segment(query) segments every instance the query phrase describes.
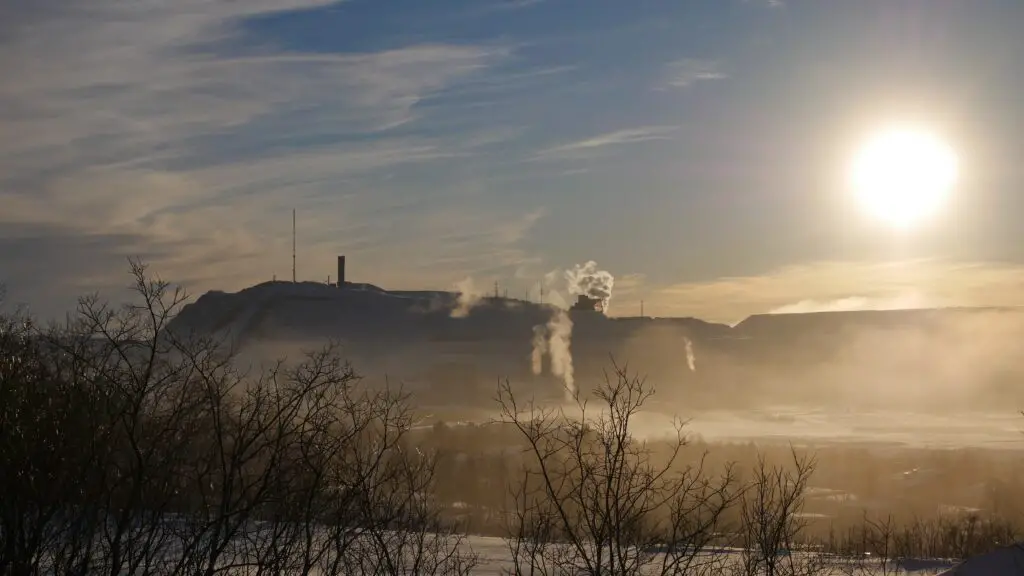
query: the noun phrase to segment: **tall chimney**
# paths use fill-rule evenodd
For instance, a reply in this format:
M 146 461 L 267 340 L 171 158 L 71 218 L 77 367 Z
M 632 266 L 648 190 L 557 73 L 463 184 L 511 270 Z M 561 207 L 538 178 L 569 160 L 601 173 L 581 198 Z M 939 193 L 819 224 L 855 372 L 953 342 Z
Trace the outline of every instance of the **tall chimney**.
M 346 259 L 344 255 L 340 255 L 337 259 L 337 285 L 339 288 L 344 287 L 346 282 L 345 277 L 345 267 Z

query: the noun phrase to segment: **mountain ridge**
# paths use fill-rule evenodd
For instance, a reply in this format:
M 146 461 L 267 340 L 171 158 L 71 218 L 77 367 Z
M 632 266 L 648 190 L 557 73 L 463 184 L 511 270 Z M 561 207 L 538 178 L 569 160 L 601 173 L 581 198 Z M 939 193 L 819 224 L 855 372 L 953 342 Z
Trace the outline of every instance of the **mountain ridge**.
M 388 290 L 368 283 L 348 283 L 343 287 L 317 282 L 268 281 L 233 292 L 212 290 L 203 294 L 193 302 L 186 304 L 171 326 L 177 329 L 185 328 L 205 332 L 220 332 L 230 324 L 239 324 L 239 316 L 254 315 L 287 301 L 319 301 L 336 303 L 344 299 L 353 299 L 364 304 L 384 304 L 374 310 L 386 316 L 397 309 L 406 312 L 424 314 L 443 312 L 453 320 L 462 320 L 452 314 L 459 306 L 460 292 L 433 290 Z M 964 315 L 988 313 L 1021 313 L 1024 307 L 992 306 L 946 306 L 940 307 L 818 311 L 752 314 L 732 325 L 691 316 L 607 316 L 597 313 L 591 315 L 610 322 L 684 323 L 739 337 L 749 336 L 767 326 L 773 328 L 788 324 L 812 325 L 817 322 L 840 321 L 884 325 L 890 322 L 909 320 L 922 320 L 945 315 Z M 529 316 L 541 310 L 549 314 L 557 307 L 553 305 L 505 297 L 478 297 L 466 314 L 467 318 L 484 310 L 504 309 L 525 311 Z M 249 322 L 242 322 L 232 334 L 245 340 L 251 327 Z M 203 315 L 217 319 L 200 320 Z M 381 299 L 373 302 L 375 296 Z
M 693 406 L 752 406 L 792 402 L 846 406 L 933 406 L 938 410 L 952 402 L 985 408 L 1011 401 L 1024 403 L 1024 365 L 1015 343 L 1024 340 L 1024 308 L 966 307 L 820 312 L 752 315 L 734 326 L 693 318 L 609 317 L 594 311 L 566 311 L 553 305 L 499 297 L 470 298 L 448 291 L 390 291 L 368 284 L 347 284 L 344 288 L 313 282 L 267 282 L 232 293 L 211 291 L 184 307 L 169 329 L 227 338 L 253 358 L 268 359 L 336 341 L 360 372 L 370 377 L 392 379 L 431 390 L 430 402 L 492 403 L 495 382 L 506 378 L 554 400 L 564 398 L 564 377 L 546 363 L 539 371 L 532 359 L 537 353 L 537 334 L 563 316 L 572 323 L 564 334 L 564 346 L 569 355 L 569 376 L 582 384 L 582 393 L 605 377 L 611 359 L 639 369 L 657 388 L 667 410 L 682 403 Z

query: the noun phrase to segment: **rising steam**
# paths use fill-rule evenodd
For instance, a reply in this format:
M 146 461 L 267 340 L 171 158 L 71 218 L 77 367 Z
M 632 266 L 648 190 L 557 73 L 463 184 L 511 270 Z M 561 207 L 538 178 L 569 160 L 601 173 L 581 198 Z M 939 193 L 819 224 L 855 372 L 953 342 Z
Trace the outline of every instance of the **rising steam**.
M 479 302 L 482 296 L 482 292 L 476 288 L 472 279 L 468 277 L 463 280 L 455 284 L 458 294 L 456 306 L 449 315 L 453 318 L 463 318 L 467 316 L 472 308 Z
M 543 358 L 545 354 L 550 355 L 550 370 L 553 375 L 562 379 L 565 387 L 566 401 L 571 402 L 576 400 L 577 394 L 574 379 L 574 369 L 570 346 L 573 324 L 565 310 L 557 309 L 547 324 L 534 326 L 531 357 L 532 372 L 536 375 L 542 374 L 543 368 Z
M 577 399 L 578 394 L 574 379 L 574 370 L 571 349 L 571 341 L 573 322 L 564 310 L 556 307 L 549 321 L 544 325 L 538 325 L 533 328 L 531 367 L 534 374 L 539 376 L 543 371 L 543 357 L 547 354 L 550 358 L 550 370 L 552 374 L 562 379 L 565 387 L 566 399 L 570 403 Z M 611 299 L 614 279 L 611 273 L 597 268 L 596 262 L 589 261 L 564 272 L 568 292 L 572 295 L 583 295 L 600 301 L 603 309 L 606 313 Z M 549 274 L 545 279 L 545 284 L 550 285 L 554 278 L 554 274 Z
M 575 386 L 573 360 L 571 352 L 571 340 L 573 323 L 569 316 L 563 309 L 556 307 L 550 320 L 544 325 L 534 325 L 531 358 L 532 372 L 536 375 L 543 373 L 543 358 L 546 353 L 550 358 L 550 372 L 563 380 L 567 402 L 574 402 L 578 397 L 578 392 Z M 572 295 L 583 295 L 600 301 L 603 309 L 606 313 L 611 299 L 614 279 L 611 273 L 597 268 L 596 262 L 589 261 L 564 272 L 568 292 Z M 549 273 L 545 278 L 545 285 L 550 285 L 554 279 L 554 274 Z M 551 296 L 558 296 L 555 291 Z
M 695 356 L 692 342 L 689 338 L 685 338 L 685 346 L 687 362 L 690 371 L 694 373 L 696 369 L 695 362 Z
M 577 265 L 572 269 L 565 271 L 565 278 L 568 284 L 568 290 L 571 295 L 584 295 L 590 298 L 601 300 L 603 312 L 608 313 L 614 282 L 613 274 L 603 270 L 599 270 L 595 261 L 589 261 L 582 265 Z
M 559 310 L 552 318 L 547 325 L 550 335 L 548 341 L 548 349 L 551 359 L 551 370 L 554 375 L 562 378 L 566 389 L 566 401 L 576 401 L 577 392 L 575 387 L 573 361 L 570 346 L 573 323 L 566 312 Z
M 547 331 L 546 326 L 542 325 L 533 326 L 533 334 L 531 360 L 532 371 L 534 375 L 540 375 L 543 370 L 543 356 L 548 352 L 547 337 Z

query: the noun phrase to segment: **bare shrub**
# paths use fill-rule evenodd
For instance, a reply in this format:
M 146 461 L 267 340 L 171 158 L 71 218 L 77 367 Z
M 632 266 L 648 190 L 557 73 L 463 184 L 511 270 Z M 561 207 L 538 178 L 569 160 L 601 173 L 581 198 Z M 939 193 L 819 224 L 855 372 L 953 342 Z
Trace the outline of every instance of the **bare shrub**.
M 801 518 L 806 490 L 815 467 L 815 460 L 792 449 L 790 466 L 771 466 L 763 455 L 759 456 L 744 490 L 741 502 L 742 528 L 740 533 L 742 549 L 742 573 L 748 576 L 760 575 L 769 576 L 812 574 L 822 570 L 820 556 L 799 544 L 807 544 L 800 539 L 807 523 Z
M 599 406 L 591 411 L 585 401 L 576 401 L 577 414 L 518 403 L 507 382 L 500 387 L 501 420 L 516 427 L 531 456 L 519 482 L 512 487 L 508 545 L 513 557 L 512 574 L 682 574 L 713 573 L 720 565 L 706 549 L 721 531 L 726 531 L 725 513 L 736 500 L 739 491 L 731 466 L 715 477 L 704 472 L 703 460 L 684 466 L 679 460 L 680 452 L 687 442 L 681 421 L 676 424 L 674 440 L 665 454 L 659 455 L 630 432 L 631 422 L 655 392 L 640 378 L 629 375 L 625 367 L 616 366 L 613 374 L 595 392 Z
M 148 276 L 143 265 L 132 262 L 136 303 L 114 308 L 93 297 L 81 299 L 77 315 L 67 323 L 41 332 L 15 316 L 0 317 L 0 491 L 0 574 L 216 574 L 229 571 L 259 574 L 462 574 L 471 569 L 476 557 L 460 549 L 461 538 L 441 522 L 431 499 L 435 458 L 410 446 L 408 397 L 400 390 L 369 391 L 333 345 L 311 353 L 297 363 L 280 362 L 266 369 L 240 369 L 230 348 L 210 339 L 175 333 L 168 326 L 187 300 L 184 293 Z
M 900 549 L 900 542 L 898 538 L 898 526 L 891 515 L 878 519 L 874 519 L 865 514 L 861 524 L 851 527 L 842 535 L 831 534 L 825 549 L 831 554 L 841 559 L 839 563 L 840 572 L 849 576 L 870 575 L 886 576 L 900 573 L 900 566 L 906 555 L 906 551 Z
M 925 519 L 919 518 L 900 523 L 890 515 L 880 518 L 873 518 L 866 515 L 860 524 L 852 527 L 840 537 L 833 536 L 827 547 L 831 553 L 842 559 L 843 572 L 852 575 L 884 575 L 905 573 L 906 570 L 940 566 L 953 561 L 959 561 L 1014 545 L 1019 541 L 1020 532 L 1014 524 L 998 517 L 984 518 L 975 514 Z

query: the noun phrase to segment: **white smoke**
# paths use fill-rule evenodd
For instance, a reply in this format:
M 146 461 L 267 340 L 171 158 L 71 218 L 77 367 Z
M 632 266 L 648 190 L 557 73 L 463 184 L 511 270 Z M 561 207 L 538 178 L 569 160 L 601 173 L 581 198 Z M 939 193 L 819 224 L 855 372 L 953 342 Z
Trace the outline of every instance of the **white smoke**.
M 550 372 L 563 380 L 567 402 L 573 402 L 579 397 L 574 378 L 574 370 L 571 346 L 573 323 L 566 311 L 562 308 L 557 291 L 549 291 L 551 302 L 555 303 L 553 314 L 546 324 L 534 326 L 532 343 L 531 362 L 532 372 L 536 375 L 543 373 L 543 359 L 546 354 L 550 357 Z M 590 298 L 600 300 L 603 310 L 607 312 L 612 295 L 614 279 L 611 273 L 598 269 L 596 262 L 589 261 L 582 265 L 577 265 L 563 273 L 569 294 L 574 295 L 585 295 Z M 555 271 L 545 275 L 543 286 L 551 287 L 558 275 Z
M 551 305 L 562 308 L 568 308 L 570 304 L 566 300 L 562 284 L 565 271 L 562 269 L 554 269 L 544 274 L 543 278 L 540 284 L 540 293 L 541 303 Z
M 456 306 L 449 315 L 453 318 L 462 318 L 467 317 L 471 310 L 482 298 L 483 292 L 477 289 L 471 277 L 468 277 L 454 285 L 458 293 Z
M 571 346 L 573 323 L 566 311 L 557 303 L 562 300 L 556 291 L 548 289 L 551 299 L 555 304 L 551 317 L 546 324 L 534 326 L 531 357 L 531 367 L 534 374 L 539 376 L 543 371 L 543 359 L 545 355 L 550 356 L 550 373 L 564 382 L 566 402 L 574 402 L 578 396 L 574 378 L 574 370 Z M 605 306 L 610 299 L 613 279 L 609 273 L 598 270 L 595 262 L 591 261 L 581 266 L 577 265 L 573 269 L 564 271 L 563 275 L 568 283 L 569 294 L 586 294 L 590 297 L 600 299 Z M 550 287 L 558 274 L 553 272 L 545 276 L 544 285 Z
M 562 378 L 565 385 L 566 400 L 570 402 L 575 401 L 577 397 L 577 392 L 575 386 L 573 361 L 570 348 L 573 324 L 568 315 L 560 309 L 552 318 L 547 325 L 550 335 L 548 341 L 548 349 L 551 360 L 551 370 L 554 375 Z
M 581 295 L 600 300 L 605 313 L 608 313 L 614 282 L 613 274 L 603 270 L 599 270 L 595 261 L 589 261 L 582 265 L 577 265 L 572 269 L 565 271 L 565 278 L 568 284 L 568 292 L 574 296 Z
M 543 357 L 548 354 L 550 358 L 550 370 L 553 375 L 562 379 L 565 387 L 566 401 L 571 402 L 576 400 L 577 394 L 574 379 L 574 370 L 571 352 L 571 337 L 573 324 L 567 313 L 559 308 L 553 315 L 546 325 L 534 325 L 531 358 L 531 367 L 534 374 L 539 375 L 543 370 Z
M 531 363 L 533 375 L 540 375 L 543 370 L 543 357 L 548 351 L 546 327 L 542 325 L 538 325 L 533 327 L 534 334 L 532 344 Z
M 695 356 L 692 342 L 689 338 L 685 338 L 685 347 L 688 367 L 691 372 L 695 372 L 696 368 L 695 361 Z

